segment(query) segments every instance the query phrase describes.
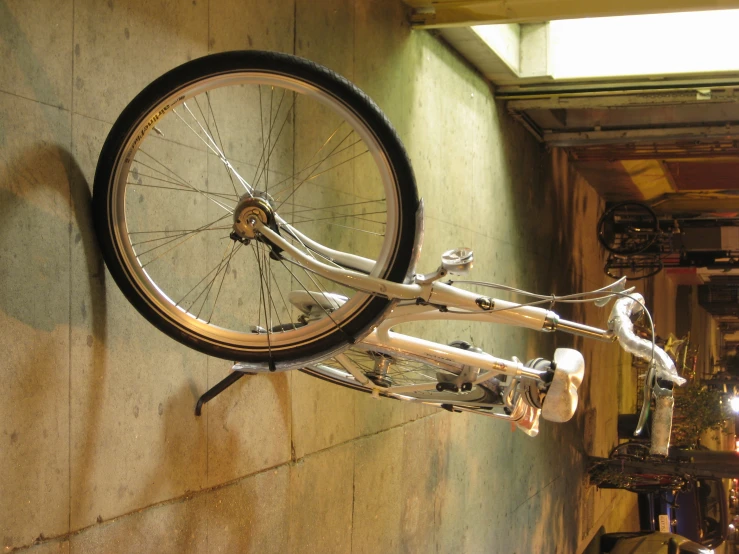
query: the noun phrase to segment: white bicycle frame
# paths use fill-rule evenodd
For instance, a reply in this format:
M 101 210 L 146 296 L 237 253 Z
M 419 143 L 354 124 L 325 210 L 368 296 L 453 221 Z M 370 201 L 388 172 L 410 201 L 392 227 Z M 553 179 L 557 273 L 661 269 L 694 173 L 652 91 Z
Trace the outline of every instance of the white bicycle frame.
M 680 384 L 681 379 L 666 354 L 652 343 L 634 335 L 628 318 L 635 304 L 642 302 L 639 295 L 622 297 L 614 306 L 609 321 L 609 331 L 561 319 L 552 311 L 535 306 L 528 306 L 488 297 L 442 283 L 437 280 L 445 275 L 444 264 L 435 274 L 411 277 L 408 284 L 391 282 L 339 266 L 348 266 L 369 273 L 375 265 L 373 261 L 329 249 L 311 240 L 278 217 L 278 224 L 300 242 L 327 259 L 338 263 L 334 268 L 295 248 L 290 242 L 252 215 L 246 222 L 268 242 L 290 254 L 299 265 L 327 279 L 367 293 L 384 296 L 396 302 L 390 312 L 357 346 L 370 351 L 396 353 L 405 358 L 417 359 L 441 367 L 450 367 L 458 374 L 453 387 L 479 384 L 502 374 L 506 374 L 504 410 L 479 410 L 482 405 L 464 401 L 464 397 L 454 400 L 452 410 L 470 411 L 515 422 L 518 427 L 530 436 L 538 435 L 538 422 L 543 410 L 552 405 L 548 418 L 554 421 L 565 421 L 571 417 L 577 404 L 576 390 L 582 377 L 582 356 L 575 352 L 580 361 L 573 364 L 569 354 L 563 352 L 564 364 L 573 366 L 564 372 L 573 371 L 574 381 L 567 377 L 559 380 L 555 403 L 536 406 L 516 390 L 523 379 L 545 381 L 550 371 L 524 365 L 517 359 L 505 360 L 480 351 L 467 350 L 393 332 L 392 327 L 405 322 L 431 320 L 462 320 L 495 322 L 546 332 L 560 331 L 606 341 L 617 340 L 626 351 L 649 360 L 661 375 Z M 645 387 L 653 386 L 656 404 L 650 449 L 651 454 L 665 456 L 668 450 L 673 406 L 672 390 L 661 388 L 654 378 L 652 383 L 645 382 Z M 440 381 L 408 385 L 376 386 L 346 354 L 339 352 L 333 356 L 356 382 L 372 390 L 374 394 L 410 399 L 426 390 L 439 389 Z M 648 411 L 643 409 L 637 434 L 643 425 Z M 617 283 L 599 290 L 606 295 Z M 443 407 L 443 402 L 437 399 L 430 402 Z M 553 383 L 558 381 L 556 369 Z
M 501 373 L 512 376 L 540 379 L 544 372 L 526 366 L 518 360 L 506 360 L 484 353 L 477 353 L 390 331 L 393 326 L 412 321 L 443 320 L 462 320 L 492 322 L 518 326 L 545 332 L 559 330 L 574 334 L 607 341 L 614 340 L 610 331 L 560 319 L 556 313 L 539 307 L 522 305 L 477 294 L 436 281 L 419 282 L 415 280 L 408 284 L 396 283 L 376 278 L 354 271 L 328 265 L 304 253 L 279 234 L 255 218 L 249 223 L 269 241 L 288 253 L 301 265 L 322 277 L 355 289 L 400 301 L 362 343 L 439 364 L 469 365 L 481 369 L 473 384 L 481 383 Z M 374 261 L 328 249 L 289 227 L 303 243 L 322 255 L 343 264 L 370 269 L 374 265 Z M 382 387 L 383 394 L 404 394 L 435 388 L 435 383 Z M 366 376 L 348 361 L 347 369 L 360 384 L 372 386 Z

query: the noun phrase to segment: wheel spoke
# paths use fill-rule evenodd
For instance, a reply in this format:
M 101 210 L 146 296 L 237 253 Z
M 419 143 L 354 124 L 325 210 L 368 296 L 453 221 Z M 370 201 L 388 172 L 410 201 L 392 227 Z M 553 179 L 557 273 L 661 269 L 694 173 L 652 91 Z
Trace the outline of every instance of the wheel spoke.
M 154 259 L 142 264 L 142 267 L 145 267 L 158 259 L 162 256 L 183 244 L 202 231 L 219 222 L 228 217 L 231 214 L 227 214 L 214 221 L 199 228 L 192 232 L 185 235 L 187 238 L 166 251 L 160 254 Z M 137 253 L 136 257 L 140 260 L 143 255 L 158 249 L 177 240 L 178 237 L 175 238 L 141 253 Z
M 218 301 L 225 277 L 229 270 L 231 260 L 234 252 L 235 242 L 232 242 L 231 247 L 231 254 L 228 258 L 225 269 L 223 272 L 216 296 L 214 300 L 210 315 L 207 321 L 210 323 L 212 319 Z
M 292 180 L 292 183 L 276 192 L 272 192 L 272 196 L 276 198 L 293 187 L 296 189 L 309 180 L 311 181 L 322 175 L 327 173 L 334 169 L 354 160 L 367 153 L 368 149 L 334 165 L 318 173 L 315 172 L 327 161 L 349 150 L 362 140 L 358 140 L 342 149 L 336 150 L 351 134 L 350 132 L 336 147 L 323 158 L 314 164 L 305 167 L 279 182 L 273 186 L 277 186 L 288 181 Z M 291 194 L 280 202 L 280 206 L 288 200 L 296 190 L 292 190 Z M 299 177 L 304 173 L 308 172 L 307 177 Z M 299 180 L 297 187 L 294 181 Z
M 263 160 L 265 166 L 269 163 L 265 158 L 265 154 L 267 147 L 264 138 L 264 118 L 262 102 L 262 88 L 260 85 L 259 90 L 259 107 L 260 129 L 261 133 L 262 155 L 260 158 L 260 161 L 257 166 L 258 174 L 261 175 L 261 164 Z M 257 177 L 255 177 L 254 183 L 256 188 L 257 185 Z
M 269 273 L 265 277 L 267 293 L 269 299 L 270 317 L 269 325 L 272 329 L 272 311 L 274 308 L 274 315 L 278 318 L 278 323 L 281 327 L 283 323 L 279 315 L 279 310 L 276 305 L 272 293 L 272 283 L 274 282 L 282 299 L 286 309 L 286 313 L 289 318 L 290 314 L 290 311 L 285 302 L 278 284 L 271 269 L 269 262 L 268 249 L 259 243 L 257 243 L 260 254 L 262 257 L 262 267 L 266 269 L 265 273 Z
M 273 152 L 281 137 L 286 124 L 293 110 L 295 103 L 295 99 L 293 96 L 293 101 L 286 113 L 276 137 L 272 143 L 272 147 L 268 149 L 264 143 L 264 139 L 262 139 L 263 144 L 262 153 L 259 160 L 254 180 L 255 186 L 256 188 L 262 175 L 269 164 Z M 274 123 L 279 115 L 279 111 L 282 105 L 286 91 L 283 91 L 283 95 L 279 103 L 274 119 L 271 120 L 268 141 L 269 143 Z M 265 184 L 265 192 L 269 189 Z
M 281 289 L 279 285 L 279 281 L 275 277 L 270 265 L 269 267 L 270 275 L 276 286 L 284 307 L 285 308 L 285 312 L 288 318 L 291 319 L 291 309 L 289 308 Z M 283 324 L 280 322 L 281 326 Z
M 303 168 L 299 171 L 294 173 L 289 177 L 273 185 L 277 186 L 289 180 L 294 180 L 301 173 L 322 163 L 322 161 L 316 162 L 316 164 L 310 165 L 312 161 L 325 147 L 329 143 L 344 124 L 343 120 L 310 158 Z M 280 191 L 271 193 L 274 196 L 278 195 L 284 191 Z M 290 190 L 292 184 L 286 188 Z
M 360 232 L 367 234 L 383 237 L 386 235 L 383 233 L 379 233 L 361 229 L 354 227 L 333 223 L 328 222 L 326 225 L 348 229 Z M 301 221 L 295 222 L 295 226 L 303 223 L 309 223 L 310 220 L 306 221 Z
M 270 336 L 271 334 L 271 326 L 267 318 L 267 307 L 264 288 L 264 274 L 260 257 L 255 248 L 253 251 L 258 264 L 260 281 L 260 303 L 264 312 L 266 333 L 268 348 L 270 359 L 272 359 L 272 349 Z M 260 322 L 261 320 L 261 314 L 260 316 Z
M 216 134 L 221 151 L 226 159 L 229 159 L 226 154 L 222 139 L 218 128 L 217 119 L 215 116 L 210 99 L 210 95 L 209 91 L 206 91 L 206 98 L 211 117 L 216 130 Z M 235 194 L 237 198 L 240 196 L 238 192 L 233 177 L 233 173 L 230 171 L 226 171 Z M 196 97 L 195 98 L 196 104 L 207 127 L 210 133 L 210 126 L 208 125 L 208 121 Z
M 224 267 L 224 261 L 230 261 L 230 260 L 238 249 L 237 247 L 231 255 L 226 258 L 222 258 L 220 262 L 212 269 L 189 291 L 178 301 L 176 305 L 180 306 L 191 292 L 194 292 L 212 273 L 213 276 L 205 285 L 198 295 L 191 301 L 189 305 L 192 310 L 203 295 L 206 294 L 206 296 L 201 304 L 200 309 L 196 315 L 197 318 L 205 305 L 208 295 L 213 283 L 218 277 Z M 226 251 L 228 251 L 228 247 L 227 245 Z
M 251 195 L 253 191 L 252 187 L 240 175 L 231 164 L 219 148 L 215 141 L 205 129 L 200 122 L 192 112 L 186 102 L 183 102 L 183 106 L 207 138 L 207 140 L 196 130 L 174 109 L 172 111 L 180 120 L 185 125 L 220 159 L 229 172 L 231 172 L 240 182 L 247 193 Z
M 141 183 L 128 181 L 130 182 L 125 183 L 134 187 L 138 187 L 151 188 L 165 190 L 171 190 L 176 192 L 197 193 L 202 192 L 198 190 L 194 190 L 186 188 L 178 187 L 169 187 L 157 185 L 152 185 Z M 229 201 L 235 202 L 236 201 L 231 195 L 227 195 L 219 193 L 207 192 L 208 195 L 214 197 Z M 148 178 L 152 177 L 146 176 Z
M 205 291 L 205 295 L 196 316 L 198 319 L 207 302 L 208 298 L 218 276 L 222 273 L 225 275 L 230 257 L 228 256 L 229 246 L 230 246 L 233 253 L 233 241 L 231 244 L 227 244 L 222 257 L 217 267 L 217 270 L 213 278 L 208 283 L 201 294 L 202 295 Z
M 308 218 L 303 219 L 297 223 L 307 223 L 312 222 L 332 220 L 344 218 L 353 218 L 358 221 L 362 221 L 375 224 L 383 225 L 387 224 L 385 222 L 381 221 L 372 220 L 365 217 L 359 217 L 354 214 L 340 214 L 326 217 Z M 378 211 L 376 212 L 369 212 L 361 214 L 362 216 L 368 215 L 385 214 L 385 211 Z
M 303 179 L 295 186 L 293 191 L 283 200 L 280 203 L 277 207 L 278 210 L 288 199 L 292 197 L 297 190 L 305 183 L 313 180 L 341 166 L 354 160 L 369 152 L 365 151 L 355 155 L 348 159 L 338 163 L 318 173 L 312 173 L 307 177 Z M 315 186 L 321 186 L 320 184 Z
M 339 213 L 334 211 L 339 208 L 352 207 L 368 204 L 375 203 L 380 203 L 385 202 L 385 198 L 380 200 L 370 200 L 359 202 L 355 202 L 323 207 L 311 207 L 295 204 L 291 204 L 295 207 L 303 208 L 301 209 L 293 211 L 293 214 L 302 214 L 306 212 L 315 211 L 326 211 L 330 213 Z
M 178 182 L 187 188 L 204 196 L 226 211 L 232 214 L 234 210 L 223 204 L 217 199 L 212 197 L 209 192 L 197 188 L 191 185 L 157 159 L 150 155 L 142 149 L 139 149 L 139 152 L 145 155 L 169 171 L 179 180 Z M 136 160 L 137 163 L 154 171 L 166 176 L 167 175 L 152 167 L 145 164 L 139 160 Z
M 351 364 L 353 369 L 358 370 L 377 385 L 389 388 L 391 393 L 393 387 L 416 386 L 424 386 L 424 390 L 411 393 L 402 393 L 422 400 L 442 403 L 473 402 L 483 409 L 501 405 L 502 400 L 498 396 L 494 396 L 484 385 L 475 385 L 470 391 L 457 393 L 450 391 L 437 391 L 435 386 L 440 380 L 439 374 L 460 375 L 461 367 L 440 367 L 432 360 L 424 361 L 408 358 L 401 354 L 389 354 L 377 351 L 369 350 L 361 346 L 356 346 L 344 351 L 342 355 L 310 366 L 310 370 L 336 382 L 345 383 L 355 379 L 347 365 Z M 345 375 L 344 379 L 336 379 L 336 370 Z M 366 385 L 361 385 L 368 393 L 373 390 Z
M 131 232 L 129 235 L 140 234 L 167 233 L 178 233 L 174 235 L 169 234 L 162 237 L 144 240 L 136 242 L 131 242 L 131 246 L 133 247 L 148 243 L 155 242 L 167 239 L 173 239 L 180 238 L 186 235 L 197 232 L 215 231 L 219 231 L 233 228 L 230 226 L 221 226 L 219 227 L 214 227 L 206 229 L 203 229 L 199 231 L 195 229 L 174 231 L 165 230 L 161 231 Z
M 273 109 L 274 87 L 271 87 L 270 92 L 270 100 L 269 111 L 270 121 L 269 130 L 267 138 L 267 148 L 270 153 L 267 157 L 265 167 L 265 186 L 264 191 L 267 192 L 269 185 L 269 169 L 271 157 L 272 148 L 271 144 L 271 138 L 273 129 L 273 125 L 272 116 Z M 284 96 L 284 90 L 283 93 Z

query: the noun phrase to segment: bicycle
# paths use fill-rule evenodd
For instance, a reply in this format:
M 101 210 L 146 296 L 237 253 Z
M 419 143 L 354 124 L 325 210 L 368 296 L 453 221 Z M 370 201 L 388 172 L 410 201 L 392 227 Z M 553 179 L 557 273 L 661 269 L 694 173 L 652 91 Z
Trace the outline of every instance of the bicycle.
M 665 267 L 707 267 L 713 269 L 730 269 L 736 266 L 736 253 L 730 250 L 717 249 L 713 250 L 692 250 L 686 247 L 686 237 L 697 231 L 725 226 L 736 226 L 738 219 L 713 216 L 704 217 L 694 214 L 684 214 L 680 216 L 661 218 L 647 205 L 639 202 L 628 201 L 615 204 L 604 212 L 597 224 L 597 238 L 609 254 L 604 269 L 605 274 L 615 279 L 625 277 L 629 280 L 640 280 L 657 274 Z
M 663 465 L 671 462 L 669 449 L 658 454 L 650 447 L 650 437 L 640 437 L 640 429 L 631 439 L 614 447 L 607 458 L 590 457 L 588 470 L 590 482 L 601 489 L 618 489 L 640 494 L 674 494 L 690 490 L 694 482 L 693 477 L 686 472 L 675 472 L 673 465 Z
M 653 276 L 664 268 L 663 257 L 672 251 L 671 242 L 674 233 L 680 233 L 677 224 L 668 232 L 661 229 L 659 219 L 652 209 L 642 203 L 628 201 L 616 204 L 604 212 L 597 224 L 597 236 L 599 241 L 609 253 L 604 269 L 605 274 L 613 278 L 625 277 L 629 280 L 638 280 Z
M 624 288 L 622 280 L 592 292 L 563 297 L 537 295 L 526 305 L 463 289 L 468 285 L 525 292 L 491 283 L 441 279 L 469 271 L 475 258 L 471 250 L 461 247 L 445 253 L 437 270 L 424 276 L 415 272 L 423 235 L 423 209 L 407 154 L 391 125 L 376 105 L 349 81 L 312 62 L 289 55 L 245 50 L 205 56 L 173 69 L 145 88 L 122 112 L 105 141 L 96 170 L 93 199 L 95 228 L 109 272 L 132 305 L 151 323 L 177 341 L 206 354 L 235 361 L 233 375 L 298 369 L 323 379 L 378 396 L 428 403 L 450 410 L 472 412 L 515 422 L 526 434 L 537 435 L 539 418 L 567 422 L 574 414 L 584 370 L 583 356 L 574 349 L 557 348 L 552 359 L 506 360 L 459 341 L 443 344 L 395 332 L 394 327 L 409 322 L 462 320 L 505 323 L 545 332 L 560 331 L 606 341 L 618 339 L 624 348 L 653 360 L 663 377 L 680 381 L 665 353 L 632 333 L 628 314 L 643 310 L 642 297 Z M 607 330 L 563 319 L 540 303 L 592 301 L 602 305 L 616 298 Z
M 687 490 L 691 486 L 692 482 L 688 476 L 668 473 L 659 473 L 654 470 L 640 472 L 624 471 L 628 462 L 640 462 L 653 459 L 647 443 L 635 441 L 631 441 L 616 446 L 610 453 L 607 459 L 594 459 L 589 470 L 591 483 L 595 483 L 598 488 L 627 490 L 639 494 L 682 491 Z
M 693 480 L 689 474 L 683 471 L 677 471 L 663 464 L 674 461 L 668 457 L 679 458 L 679 453 L 670 452 L 669 446 L 674 405 L 673 389 L 676 381 L 661 380 L 655 364 L 651 363 L 644 377 L 641 399 L 641 408 L 633 435 L 628 442 L 617 445 L 610 453 L 608 458 L 590 457 L 589 470 L 591 482 L 600 488 L 622 489 L 641 494 L 648 493 L 671 493 L 688 490 L 692 486 Z M 619 438 L 626 438 L 621 436 L 621 427 L 629 427 L 633 416 L 629 415 L 619 416 Z M 652 400 L 655 406 L 650 434 L 645 433 L 650 415 Z
M 661 230 L 660 222 L 654 211 L 646 205 L 639 202 L 625 201 L 614 205 L 604 212 L 597 224 L 597 232 L 598 240 L 608 252 L 621 256 L 628 256 L 641 253 L 657 242 L 660 251 L 672 234 Z

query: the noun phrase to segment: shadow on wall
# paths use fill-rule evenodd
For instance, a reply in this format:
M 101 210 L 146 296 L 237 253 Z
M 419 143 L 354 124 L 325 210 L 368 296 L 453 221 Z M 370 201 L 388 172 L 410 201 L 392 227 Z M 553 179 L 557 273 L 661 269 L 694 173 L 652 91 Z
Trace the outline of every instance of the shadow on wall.
M 17 155 L 5 155 L 0 176 L 0 238 L 5 246 L 2 256 L 0 311 L 7 324 L 5 332 L 10 350 L 6 352 L 10 381 L 5 404 L 8 410 L 6 422 L 11 433 L 11 447 L 3 455 L 6 483 L 13 484 L 6 494 L 20 503 L 35 487 L 53 477 L 57 484 L 23 509 L 15 522 L 9 521 L 3 546 L 18 546 L 30 542 L 27 527 L 53 535 L 68 529 L 68 501 L 58 502 L 68 495 L 69 399 L 79 372 L 91 368 L 95 373 L 85 398 L 90 402 L 78 420 L 87 426 L 88 445 L 95 442 L 99 396 L 92 386 L 98 386 L 105 374 L 106 312 L 105 275 L 91 223 L 89 187 L 77 162 L 65 148 L 40 142 Z M 70 296 L 79 288 L 88 288 L 90 292 L 82 297 L 93 301 L 81 306 L 82 320 L 75 322 L 77 316 L 70 313 Z M 86 337 L 87 348 L 74 348 L 74 328 L 82 328 Z M 76 354 L 89 349 L 91 361 L 76 359 Z M 50 117 L 58 116 L 56 108 L 44 107 L 42 111 L 55 111 Z
M 106 367 L 107 311 L 105 281 L 105 269 L 93 227 L 91 187 L 87 182 L 80 168 L 71 154 L 63 152 L 62 157 L 66 159 L 73 217 L 77 226 L 71 238 L 72 257 L 72 300 L 82 301 L 79 307 L 80 321 L 77 325 L 75 313 L 77 307 L 72 303 L 71 324 L 73 328 L 70 362 L 70 371 L 73 396 L 76 400 L 69 415 L 73 426 L 78 428 L 70 438 L 70 448 L 80 453 L 77 459 L 79 466 L 72 474 L 83 480 L 95 459 L 95 448 L 100 435 L 103 396 L 100 392 L 105 385 Z M 73 480 L 70 484 L 70 495 L 77 498 L 72 507 L 85 506 L 90 500 L 86 494 L 88 488 Z M 79 436 L 80 445 L 71 443 Z M 85 277 L 87 290 L 81 289 Z M 75 343 L 84 339 L 84 345 Z M 71 521 L 78 520 L 73 513 Z
M 6 502 L 0 503 L 0 517 L 3 521 L 3 546 L 27 545 L 39 534 L 56 535 L 69 530 L 70 387 L 80 360 L 74 359 L 71 341 L 75 324 L 70 301 L 76 287 L 88 286 L 93 302 L 82 307 L 84 333 L 94 363 L 81 365 L 94 368 L 98 382 L 105 371 L 103 355 L 106 339 L 106 306 L 104 290 L 104 271 L 91 224 L 89 187 L 79 165 L 69 151 L 71 114 L 54 106 L 64 103 L 58 85 L 39 56 L 35 35 L 22 24 L 24 18 L 4 1 L 0 0 L 0 33 L 12 46 L 7 75 L 17 78 L 22 96 L 7 98 L 0 127 L 0 241 L 3 245 L 0 267 L 0 317 L 6 322 L 3 330 L 8 346 L 4 356 L 9 371 L 4 428 L 10 433 L 10 448 L 2 450 Z M 100 407 L 95 404 L 96 392 L 90 391 L 91 405 L 84 415 L 86 423 L 95 425 Z

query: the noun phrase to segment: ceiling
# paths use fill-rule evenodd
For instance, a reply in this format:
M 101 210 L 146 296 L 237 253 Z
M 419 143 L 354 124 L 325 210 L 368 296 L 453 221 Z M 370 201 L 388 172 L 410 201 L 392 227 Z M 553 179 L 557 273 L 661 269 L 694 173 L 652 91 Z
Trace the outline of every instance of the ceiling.
M 626 85 L 620 90 L 599 91 L 593 86 L 579 90 L 545 90 L 500 89 L 496 96 L 506 101 L 507 110 L 546 146 L 566 148 L 576 167 L 606 200 L 638 199 L 649 200 L 690 192 L 693 199 L 710 196 L 714 201 L 700 205 L 712 212 L 721 199 L 739 207 L 729 190 L 739 190 L 739 84 L 716 82 L 701 82 L 643 86 Z
M 739 171 L 739 73 L 664 75 L 613 78 L 553 80 L 549 65 L 547 21 L 554 19 L 731 8 L 739 8 L 739 0 L 715 0 L 708 7 L 704 0 L 606 0 L 596 3 L 580 0 L 404 0 L 412 9 L 411 22 L 418 27 L 439 27 L 438 33 L 474 65 L 494 86 L 496 98 L 505 103 L 507 110 L 545 146 L 566 148 L 576 168 L 606 200 L 646 200 L 665 213 L 690 206 L 692 210 L 711 211 L 723 208 L 739 211 Z M 514 39 L 512 55 L 507 58 L 496 55 L 471 25 L 506 22 Z
M 714 9 L 728 9 L 739 5 L 736 0 L 656 0 L 600 0 L 596 2 L 589 0 L 403 0 L 411 9 L 411 24 L 417 28 L 444 28 L 497 23 L 520 23 L 539 22 L 560 19 L 690 11 Z

